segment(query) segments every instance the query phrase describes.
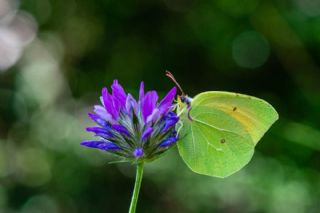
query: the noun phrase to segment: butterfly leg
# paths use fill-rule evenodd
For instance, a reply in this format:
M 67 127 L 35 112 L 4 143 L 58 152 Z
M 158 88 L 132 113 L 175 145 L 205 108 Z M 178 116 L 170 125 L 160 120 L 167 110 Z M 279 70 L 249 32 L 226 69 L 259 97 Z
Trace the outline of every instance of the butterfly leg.
M 193 120 L 191 116 L 190 112 L 192 108 L 191 105 L 188 105 L 187 110 L 188 108 L 188 118 L 190 121 L 194 121 Z
M 180 132 L 183 127 L 183 123 L 180 119 L 178 123 L 179 125 L 179 126 L 177 130 L 177 134 L 178 136 Z

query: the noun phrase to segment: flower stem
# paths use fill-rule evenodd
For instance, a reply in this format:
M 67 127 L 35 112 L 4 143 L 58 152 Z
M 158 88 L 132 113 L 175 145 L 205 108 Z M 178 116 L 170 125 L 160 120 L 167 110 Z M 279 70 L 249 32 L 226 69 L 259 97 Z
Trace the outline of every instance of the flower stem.
M 143 170 L 144 164 L 145 163 L 141 162 L 137 164 L 137 168 L 136 175 L 135 183 L 133 192 L 130 206 L 129 211 L 129 213 L 134 213 L 136 212 L 136 208 L 139 194 L 141 184 L 143 175 Z

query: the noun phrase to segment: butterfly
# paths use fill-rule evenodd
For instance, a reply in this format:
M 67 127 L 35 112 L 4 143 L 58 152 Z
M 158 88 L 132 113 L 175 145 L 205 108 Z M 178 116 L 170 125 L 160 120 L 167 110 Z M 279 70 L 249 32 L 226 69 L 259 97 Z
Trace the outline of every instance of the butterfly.
M 254 149 L 258 142 L 272 125 L 279 117 L 277 111 L 267 102 L 261 99 L 251 96 L 236 93 L 220 91 L 210 91 L 201 93 L 192 98 L 186 95 L 171 73 L 167 70 L 166 75 L 173 80 L 182 93 L 178 98 L 177 109 L 177 113 L 180 117 L 180 121 L 178 129 L 179 135 L 183 136 L 178 142 L 178 146 L 179 154 L 190 169 L 197 173 L 211 176 L 224 178 L 238 171 L 246 165 L 251 159 L 254 153 Z

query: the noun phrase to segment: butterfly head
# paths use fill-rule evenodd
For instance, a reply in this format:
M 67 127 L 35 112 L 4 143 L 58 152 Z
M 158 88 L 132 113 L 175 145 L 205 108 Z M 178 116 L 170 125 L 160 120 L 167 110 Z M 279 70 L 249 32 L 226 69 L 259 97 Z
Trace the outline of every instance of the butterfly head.
M 181 95 L 180 98 L 181 102 L 187 104 L 188 106 L 191 105 L 192 99 L 192 98 L 187 95 Z
M 166 76 L 172 80 L 178 88 L 180 90 L 181 94 L 180 96 L 179 94 L 179 100 L 183 103 L 188 105 L 189 107 L 191 104 L 192 98 L 190 97 L 186 94 L 185 93 L 182 88 L 173 75 L 170 71 L 166 71 Z
M 171 72 L 167 71 L 166 72 L 166 76 L 172 80 L 179 89 L 181 93 L 182 94 L 178 96 L 178 103 L 183 103 L 187 105 L 188 112 L 188 116 L 189 120 L 193 121 L 192 120 L 192 118 L 190 114 L 192 98 L 190 97 L 186 94 L 185 93 L 178 82 L 177 81 Z

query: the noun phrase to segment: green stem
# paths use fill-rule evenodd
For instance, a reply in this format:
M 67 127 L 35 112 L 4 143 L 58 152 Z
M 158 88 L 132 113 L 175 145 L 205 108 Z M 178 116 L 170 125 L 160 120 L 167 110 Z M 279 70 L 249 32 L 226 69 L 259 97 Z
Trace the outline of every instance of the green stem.
M 134 188 L 133 192 L 130 206 L 129 211 L 129 213 L 134 213 L 136 212 L 136 208 L 139 194 L 141 184 L 143 175 L 143 166 L 144 168 L 143 162 L 139 163 L 138 162 L 137 167 L 136 176 Z

